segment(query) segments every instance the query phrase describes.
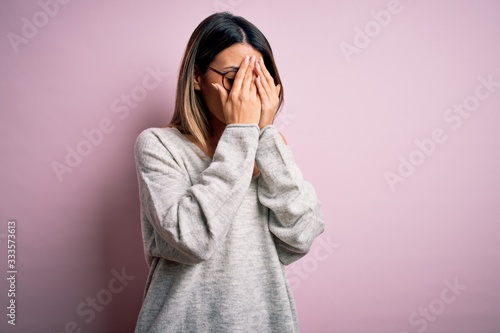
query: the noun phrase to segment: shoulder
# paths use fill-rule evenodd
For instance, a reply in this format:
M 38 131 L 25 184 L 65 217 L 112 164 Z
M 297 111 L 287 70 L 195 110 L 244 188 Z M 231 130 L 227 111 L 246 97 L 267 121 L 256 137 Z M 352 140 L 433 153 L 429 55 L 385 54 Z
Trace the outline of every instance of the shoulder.
M 177 129 L 169 127 L 165 127 L 163 128 L 149 128 L 142 131 L 138 136 L 135 143 L 135 153 L 137 157 L 147 152 L 162 151 L 175 149 L 175 147 L 179 147 L 179 137 L 180 133 Z
M 135 143 L 134 152 L 137 171 L 141 174 L 143 173 L 158 172 L 163 175 L 175 172 L 183 172 L 182 166 L 184 158 L 183 152 L 184 146 L 181 137 L 182 135 L 177 129 L 165 127 L 167 128 L 149 128 L 142 131 L 138 136 Z
M 136 140 L 136 146 L 141 145 L 148 144 L 152 144 L 156 142 L 166 142 L 174 140 L 178 138 L 178 130 L 174 128 L 168 127 L 161 128 L 151 127 L 153 128 L 148 128 L 142 131 L 138 136 Z

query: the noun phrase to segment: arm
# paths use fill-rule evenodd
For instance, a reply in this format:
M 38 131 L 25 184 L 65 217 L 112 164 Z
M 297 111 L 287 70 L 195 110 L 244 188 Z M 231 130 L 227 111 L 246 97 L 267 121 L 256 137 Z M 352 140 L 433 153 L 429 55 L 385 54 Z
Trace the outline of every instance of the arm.
M 187 264 L 195 264 L 208 259 L 223 239 L 244 197 L 250 183 L 258 140 L 259 130 L 257 124 L 249 125 L 228 125 L 224 131 L 209 167 L 201 173 L 199 180 L 196 184 L 191 184 L 189 177 L 184 168 L 180 167 L 167 149 L 153 132 L 145 131 L 138 137 L 135 148 L 136 160 L 142 212 L 150 225 L 143 226 L 143 231 L 153 228 L 154 239 L 144 239 L 146 249 L 166 259 Z
M 281 262 L 286 265 L 298 260 L 308 252 L 313 241 L 325 229 L 320 209 L 320 205 L 312 185 L 304 180 L 300 171 L 294 162 L 289 148 L 285 145 L 279 133 L 274 126 L 266 126 L 261 132 L 256 158 L 261 175 L 258 185 L 258 196 L 261 203 L 270 209 L 269 224 L 270 232 L 274 235 L 276 246 Z

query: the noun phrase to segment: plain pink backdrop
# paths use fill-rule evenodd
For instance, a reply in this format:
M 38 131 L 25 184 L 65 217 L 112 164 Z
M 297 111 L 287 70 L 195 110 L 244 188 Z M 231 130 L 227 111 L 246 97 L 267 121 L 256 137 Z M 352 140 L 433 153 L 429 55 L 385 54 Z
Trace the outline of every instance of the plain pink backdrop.
M 101 332 L 133 332 L 147 273 L 140 232 L 139 205 L 133 154 L 134 141 L 143 128 L 164 126 L 171 118 L 179 62 L 190 34 L 203 18 L 224 8 L 251 20 L 266 34 L 274 50 L 286 93 L 286 106 L 275 123 L 285 135 L 306 178 L 315 185 L 323 207 L 326 229 L 307 257 L 288 268 L 295 295 L 302 331 L 308 333 L 404 333 L 500 333 L 500 2 L 380 0 L 374 1 L 252 1 L 248 0 L 168 1 L 1 1 L 0 6 L 0 83 L 0 222 L 1 274 L 6 277 L 7 221 L 17 221 L 17 249 L 16 326 L 7 325 L 7 280 L 1 278 L 1 332 L 62 332 L 66 331 Z M 71 168 L 66 160 L 69 151 L 78 149 L 87 156 L 70 158 Z M 116 275 L 123 271 L 130 277 L 120 287 Z M 53 165 L 67 167 L 59 177 Z M 90 310 L 93 297 L 103 305 Z M 127 108 L 127 95 L 136 97 Z M 93 144 L 84 135 L 93 132 Z M 441 136 L 431 142 L 435 129 Z M 463 104 L 474 111 L 464 111 Z

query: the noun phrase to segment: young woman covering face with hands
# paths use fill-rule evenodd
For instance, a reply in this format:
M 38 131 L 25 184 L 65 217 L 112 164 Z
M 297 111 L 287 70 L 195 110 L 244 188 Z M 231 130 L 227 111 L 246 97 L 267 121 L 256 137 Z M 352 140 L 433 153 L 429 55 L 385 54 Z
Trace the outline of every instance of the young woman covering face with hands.
M 308 252 L 313 241 L 324 229 L 319 203 L 312 185 L 304 180 L 284 139 L 272 124 L 283 101 L 283 90 L 270 45 L 264 35 L 252 24 L 243 18 L 227 13 L 217 13 L 206 18 L 194 31 L 188 43 L 180 69 L 175 109 L 171 124 L 164 128 L 150 128 L 140 134 L 135 145 L 136 163 L 140 192 L 142 232 L 146 259 L 150 269 L 135 332 L 299 332 L 299 327 L 294 301 L 283 267 L 297 260 Z

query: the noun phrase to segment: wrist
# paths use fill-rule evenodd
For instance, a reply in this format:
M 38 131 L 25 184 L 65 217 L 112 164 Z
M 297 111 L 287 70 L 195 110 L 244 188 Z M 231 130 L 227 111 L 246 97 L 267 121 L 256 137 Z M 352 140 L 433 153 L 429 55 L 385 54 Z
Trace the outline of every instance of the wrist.
M 260 129 L 264 129 L 267 126 L 273 125 L 273 121 L 271 120 L 265 120 L 261 119 L 258 124 Z

